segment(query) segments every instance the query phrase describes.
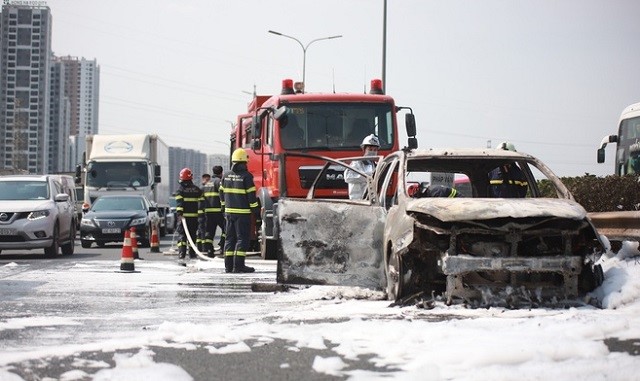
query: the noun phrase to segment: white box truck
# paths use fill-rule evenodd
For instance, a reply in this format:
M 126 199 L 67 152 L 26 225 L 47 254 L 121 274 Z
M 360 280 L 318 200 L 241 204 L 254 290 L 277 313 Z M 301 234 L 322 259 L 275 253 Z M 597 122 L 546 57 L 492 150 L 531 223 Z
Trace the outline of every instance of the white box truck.
M 157 206 L 160 220 L 159 232 L 161 236 L 166 235 L 166 216 L 169 210 L 169 199 L 170 193 L 168 181 L 169 161 L 169 148 L 156 134 L 107 135 L 97 134 L 86 136 L 86 151 L 84 155 L 84 162 L 76 167 L 76 181 L 84 183 L 84 209 L 88 208 L 95 199 L 101 195 L 126 194 L 142 194 Z M 165 181 L 161 181 L 162 173 L 166 176 Z

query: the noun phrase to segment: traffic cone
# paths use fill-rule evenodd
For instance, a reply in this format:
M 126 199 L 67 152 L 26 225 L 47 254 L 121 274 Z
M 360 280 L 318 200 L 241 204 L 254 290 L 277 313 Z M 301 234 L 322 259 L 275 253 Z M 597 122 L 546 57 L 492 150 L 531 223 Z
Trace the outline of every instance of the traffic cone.
M 156 253 L 160 253 L 159 243 L 158 236 L 157 227 L 154 223 L 152 230 L 152 232 L 150 244 L 150 252 Z
M 131 246 L 134 260 L 135 259 L 140 259 L 138 252 L 137 241 L 136 228 L 131 226 L 130 231 Z
M 132 251 L 130 234 L 129 230 L 125 230 L 124 240 L 122 249 L 121 262 L 120 271 L 133 272 L 135 271 L 133 252 Z

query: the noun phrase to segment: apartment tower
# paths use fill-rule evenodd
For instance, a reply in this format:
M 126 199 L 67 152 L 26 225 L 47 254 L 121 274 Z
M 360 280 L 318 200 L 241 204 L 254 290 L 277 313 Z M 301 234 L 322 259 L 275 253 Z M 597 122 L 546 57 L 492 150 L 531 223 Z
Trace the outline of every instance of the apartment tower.
M 0 18 L 0 137 L 4 143 L 0 145 L 0 168 L 7 169 L 26 170 L 32 173 L 44 173 L 48 171 L 49 150 L 49 98 L 51 43 L 51 15 L 49 7 L 37 5 L 16 5 L 5 1 Z
M 73 165 L 82 162 L 82 155 L 85 150 L 85 139 L 87 135 L 98 134 L 100 69 L 96 60 L 89 60 L 82 58 L 67 56 L 59 58 L 63 64 L 65 69 L 65 93 L 69 100 L 70 104 L 70 136 L 75 137 L 71 140 L 76 143 L 72 148 L 75 154 Z

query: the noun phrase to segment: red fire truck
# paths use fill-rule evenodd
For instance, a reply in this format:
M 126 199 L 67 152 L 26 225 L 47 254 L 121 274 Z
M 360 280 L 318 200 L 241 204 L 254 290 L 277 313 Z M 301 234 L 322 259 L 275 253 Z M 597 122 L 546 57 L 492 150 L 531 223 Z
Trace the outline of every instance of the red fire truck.
M 312 156 L 324 156 L 332 158 L 349 158 L 363 155 L 360 145 L 365 136 L 376 134 L 381 144 L 379 155 L 384 156 L 399 149 L 399 137 L 396 116 L 399 111 L 405 109 L 405 125 L 410 149 L 417 147 L 415 120 L 411 108 L 396 106 L 393 98 L 383 93 L 381 80 L 372 79 L 369 93 L 356 94 L 350 93 L 304 93 L 294 91 L 293 81 L 287 78 L 283 83 L 281 94 L 270 96 L 255 96 L 246 113 L 239 115 L 234 129 L 231 133 L 231 151 L 240 147 L 245 148 L 249 155 L 248 169 L 253 175 L 262 212 L 259 236 L 262 258 L 277 259 L 277 204 L 280 197 L 304 198 L 325 162 Z M 348 189 L 343 177 L 343 170 L 337 167 L 326 170 L 316 186 L 315 197 L 330 198 L 348 198 Z

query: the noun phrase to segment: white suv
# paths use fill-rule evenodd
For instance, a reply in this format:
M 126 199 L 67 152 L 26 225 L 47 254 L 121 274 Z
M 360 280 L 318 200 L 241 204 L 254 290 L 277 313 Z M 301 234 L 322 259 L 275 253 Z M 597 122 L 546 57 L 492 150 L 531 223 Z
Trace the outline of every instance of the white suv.
M 55 176 L 45 175 L 18 175 L 14 176 L 0 176 L 0 250 L 19 250 L 42 249 L 47 257 L 57 256 L 60 247 L 64 255 L 73 254 L 76 234 L 76 225 L 75 206 L 70 199 L 61 182 Z

